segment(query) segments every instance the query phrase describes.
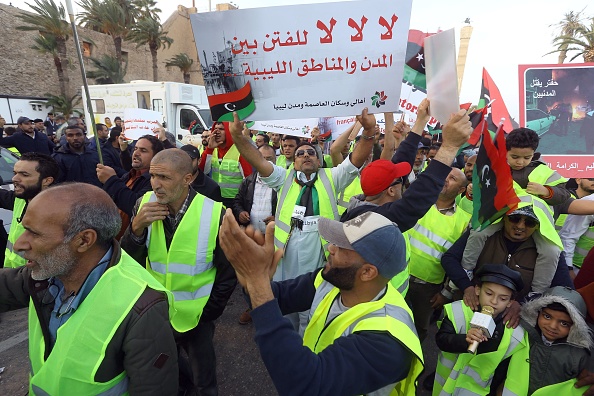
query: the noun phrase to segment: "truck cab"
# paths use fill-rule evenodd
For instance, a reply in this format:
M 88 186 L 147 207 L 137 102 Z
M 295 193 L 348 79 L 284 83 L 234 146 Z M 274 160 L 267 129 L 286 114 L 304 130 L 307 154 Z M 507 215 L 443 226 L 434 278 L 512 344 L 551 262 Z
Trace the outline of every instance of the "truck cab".
M 109 117 L 112 122 L 116 116 L 123 117 L 124 108 L 140 108 L 160 112 L 163 116 L 163 123 L 166 129 L 175 135 L 177 140 L 181 140 L 186 136 L 195 134 L 199 135 L 212 125 L 212 121 L 205 88 L 204 86 L 170 82 L 156 82 L 140 80 L 125 84 L 95 85 L 88 87 L 96 123 L 104 123 L 105 118 Z M 90 132 L 90 118 L 87 113 L 85 117 Z M 86 100 L 83 94 L 83 100 Z

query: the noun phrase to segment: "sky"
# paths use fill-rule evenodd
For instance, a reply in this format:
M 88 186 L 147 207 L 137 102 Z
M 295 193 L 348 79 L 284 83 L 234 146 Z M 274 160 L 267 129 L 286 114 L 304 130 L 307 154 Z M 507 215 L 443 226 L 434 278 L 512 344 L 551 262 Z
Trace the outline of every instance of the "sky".
M 430 32 L 455 28 L 458 36 L 460 28 L 464 26 L 465 19 L 469 17 L 474 30 L 469 44 L 467 63 L 460 95 L 460 103 L 470 102 L 475 103 L 479 100 L 483 66 L 485 67 L 500 90 L 512 117 L 518 120 L 519 97 L 518 86 L 518 64 L 539 64 L 556 63 L 558 54 L 544 55 L 555 48 L 551 44 L 556 29 L 550 26 L 562 20 L 565 12 L 585 10 L 584 15 L 594 16 L 594 6 L 590 0 L 494 0 L 490 1 L 462 0 L 413 0 L 410 28 Z M 270 6 L 271 2 L 276 6 L 321 3 L 314 0 L 234 0 L 233 3 L 241 9 Z M 192 7 L 192 0 L 157 0 L 158 7 L 162 10 L 161 18 L 164 22 L 177 8 L 178 3 L 187 7 Z M 0 0 L 0 3 L 10 4 L 27 10 L 26 2 L 33 3 L 33 0 Z M 209 7 L 209 0 L 194 0 L 199 12 L 207 12 Z M 219 1 L 211 0 L 212 10 Z M 580 56 L 574 63 L 583 61 Z

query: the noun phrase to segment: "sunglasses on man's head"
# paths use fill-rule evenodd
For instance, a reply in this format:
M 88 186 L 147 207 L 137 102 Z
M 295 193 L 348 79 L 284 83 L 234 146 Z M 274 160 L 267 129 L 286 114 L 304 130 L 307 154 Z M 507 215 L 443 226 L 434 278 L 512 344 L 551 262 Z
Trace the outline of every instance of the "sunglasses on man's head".
M 305 154 L 306 153 L 310 156 L 314 156 L 316 155 L 316 151 L 313 149 L 308 149 L 304 150 L 300 150 L 296 151 L 295 156 L 299 158 L 299 157 L 303 157 Z
M 535 219 L 521 215 L 510 215 L 508 216 L 508 220 L 512 223 L 516 224 L 519 223 L 523 218 L 525 226 L 529 228 L 533 228 L 537 226 L 539 224 L 538 223 Z

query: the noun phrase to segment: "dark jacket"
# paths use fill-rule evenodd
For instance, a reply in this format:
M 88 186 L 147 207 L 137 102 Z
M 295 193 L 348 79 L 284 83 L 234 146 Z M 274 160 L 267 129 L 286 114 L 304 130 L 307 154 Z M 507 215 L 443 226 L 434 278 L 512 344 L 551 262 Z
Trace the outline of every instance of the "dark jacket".
M 250 213 L 253 205 L 254 192 L 256 180 L 259 175 L 259 172 L 254 172 L 242 181 L 238 193 L 234 199 L 232 207 L 233 213 L 239 223 L 239 214 L 244 211 Z M 276 212 L 277 200 L 277 192 L 272 188 L 272 210 L 271 214 L 273 217 Z M 247 225 L 246 223 L 241 225 Z
M 587 365 L 593 343 L 588 326 L 576 307 L 566 299 L 553 295 L 546 295 L 522 305 L 521 324 L 528 334 L 530 349 L 530 368 L 529 395 L 539 388 L 576 378 Z M 545 345 L 542 338 L 542 333 L 536 322 L 540 312 L 543 308 L 555 302 L 562 304 L 573 322 L 567 338 L 554 341 L 552 345 Z
M 92 184 L 101 188 L 102 185 L 97 177 L 96 168 L 99 161 L 97 151 L 91 149 L 86 145 L 82 154 L 78 154 L 71 151 L 69 145 L 67 144 L 58 149 L 52 156 L 58 164 L 60 169 L 60 174 L 56 183 L 67 182 L 82 182 Z
M 136 201 L 140 198 L 147 192 L 152 190 L 149 171 L 147 171 L 137 178 L 131 188 L 128 188 L 126 184 L 130 177 L 130 173 L 125 173 L 121 178 L 116 175 L 109 178 L 102 187 L 110 196 L 114 201 L 117 207 L 131 217 L 133 214 Z
M 367 204 L 358 205 L 346 211 L 341 217 L 341 221 L 346 221 L 368 211 L 376 212 L 396 223 L 401 231 L 404 232 L 416 225 L 417 221 L 422 218 L 436 201 L 444 185 L 446 179 L 451 170 L 450 166 L 437 161 L 431 161 L 425 171 L 419 174 L 418 178 L 405 192 L 400 200 L 379 206 Z M 421 136 L 410 132 L 406 139 L 402 142 L 391 162 L 408 162 L 412 167 Z M 352 200 L 357 198 L 353 196 Z
M 111 167 L 115 170 L 118 177 L 123 176 L 127 171 L 123 168 L 120 157 L 121 150 L 118 148 L 114 148 L 109 141 L 107 141 L 101 145 L 101 149 L 104 163 L 104 165 Z
M 107 382 L 114 378 L 125 369 L 130 380 L 128 390 L 131 395 L 177 395 L 178 384 L 177 350 L 168 316 L 168 303 L 165 295 L 152 289 L 147 288 L 121 323 L 107 347 L 102 361 L 94 378 L 98 382 Z M 54 305 L 41 302 L 49 286 L 49 281 L 34 281 L 30 275 L 30 270 L 26 266 L 14 269 L 0 269 L 0 312 L 27 307 L 31 298 L 40 322 L 45 341 L 45 359 L 50 354 L 52 347 L 50 341 L 49 323 L 50 315 Z M 109 267 L 116 265 L 120 261 L 121 251 L 118 242 L 113 241 L 113 252 Z
M 315 292 L 314 282 L 317 271 L 302 275 L 294 279 L 272 283 L 273 292 L 276 298 L 252 310 L 251 314 L 256 331 L 255 338 L 263 360 L 279 395 L 329 395 L 366 394 L 377 389 L 379 384 L 386 384 L 394 383 L 406 378 L 412 361 L 414 357 L 407 347 L 386 332 L 382 331 L 362 331 L 353 333 L 345 337 L 340 337 L 318 354 L 303 346 L 303 340 L 283 314 L 305 311 L 311 308 Z
M 476 265 L 475 271 L 484 264 L 501 264 L 521 273 L 525 288 L 517 294 L 516 300 L 521 301 L 530 292 L 533 278 L 537 255 L 536 245 L 532 237 L 525 241 L 510 254 L 503 235 L 503 229 L 488 238 Z M 442 256 L 441 264 L 447 275 L 461 291 L 473 285 L 461 263 L 470 231 L 466 231 Z M 566 286 L 574 289 L 566 264 L 564 253 L 561 253 L 557 265 L 556 271 L 551 282 L 551 286 Z
M 49 155 L 53 153 L 55 145 L 48 137 L 45 133 L 35 132 L 35 138 L 31 137 L 19 129 L 12 136 L 2 137 L 0 136 L 0 145 L 8 148 L 10 147 L 14 147 L 22 154 L 29 152 L 36 152 Z
M 222 202 L 222 199 L 220 187 L 216 182 L 206 175 L 204 173 L 201 169 L 198 168 L 198 174 L 195 179 L 190 185 L 195 191 L 217 202 Z
M 212 290 L 209 298 L 203 310 L 200 322 L 212 321 L 218 318 L 222 313 L 236 285 L 237 281 L 234 269 L 226 258 L 217 237 L 217 244 L 214 252 L 213 263 L 217 270 Z M 130 234 L 132 229 L 130 225 L 122 237 L 121 242 L 123 249 L 139 263 L 146 263 L 148 254 L 148 250 L 145 242 L 146 238 L 146 231 L 144 240 L 139 244 Z M 174 233 L 168 221 L 163 221 L 165 237 L 167 248 L 170 246 Z M 141 199 L 139 199 L 136 204 L 133 211 L 134 216 L 137 214 Z M 196 196 L 196 192 L 190 188 L 190 204 L 192 199 Z M 224 211 L 221 212 L 221 223 Z M 131 224 L 135 217 L 131 217 Z

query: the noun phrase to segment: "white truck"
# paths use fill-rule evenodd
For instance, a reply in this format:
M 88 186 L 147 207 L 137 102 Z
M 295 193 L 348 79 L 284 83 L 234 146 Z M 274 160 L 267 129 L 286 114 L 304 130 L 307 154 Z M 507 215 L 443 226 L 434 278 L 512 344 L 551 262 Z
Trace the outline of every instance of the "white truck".
M 116 116 L 123 118 L 124 109 L 131 108 L 137 108 L 151 110 L 159 112 L 163 115 L 163 123 L 167 130 L 175 135 L 178 140 L 184 139 L 187 135 L 196 134 L 201 134 L 203 130 L 210 128 L 212 121 L 205 88 L 204 86 L 195 85 L 172 82 L 156 82 L 139 80 L 123 84 L 93 85 L 89 86 L 89 93 L 96 123 L 104 123 L 107 116 L 113 124 Z M 91 124 L 90 116 L 85 110 L 85 121 L 89 129 Z M 84 110 L 87 108 L 85 95 L 83 95 Z M 196 120 L 195 126 L 190 132 L 189 127 Z M 84 88 L 80 89 L 84 92 Z
M 45 105 L 47 99 L 39 97 L 4 95 L 0 95 L 0 114 L 5 120 L 7 125 L 16 125 L 18 118 L 22 116 L 28 117 L 32 120 L 38 118 L 45 121 L 47 117 L 47 113 L 52 111 L 52 107 Z

